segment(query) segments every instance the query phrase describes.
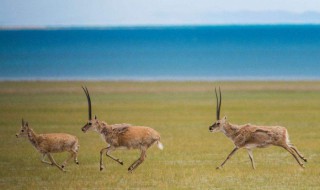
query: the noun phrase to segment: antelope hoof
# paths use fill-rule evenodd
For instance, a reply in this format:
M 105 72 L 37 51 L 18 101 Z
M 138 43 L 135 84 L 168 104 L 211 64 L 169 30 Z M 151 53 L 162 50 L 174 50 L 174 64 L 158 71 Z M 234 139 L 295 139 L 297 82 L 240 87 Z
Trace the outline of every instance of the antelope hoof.
M 102 171 L 104 169 L 101 165 L 100 167 L 100 171 Z
M 219 166 L 215 168 L 218 170 L 223 169 L 221 168 L 223 167 Z
M 66 166 L 63 165 L 60 167 L 64 168 Z
M 76 164 L 79 165 L 79 163 L 80 162 L 76 161 Z
M 118 160 L 119 164 L 123 165 L 124 163 L 122 161 Z
M 307 162 L 307 159 L 305 158 L 302 159 L 306 162 Z
M 304 164 L 300 164 L 301 167 L 304 168 L 305 168 Z

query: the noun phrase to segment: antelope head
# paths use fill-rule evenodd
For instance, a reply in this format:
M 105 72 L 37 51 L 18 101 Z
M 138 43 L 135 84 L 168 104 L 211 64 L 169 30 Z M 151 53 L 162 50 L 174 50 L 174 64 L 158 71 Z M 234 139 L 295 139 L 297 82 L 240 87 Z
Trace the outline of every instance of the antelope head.
M 222 119 L 220 119 L 221 102 L 221 91 L 219 86 L 219 99 L 218 96 L 217 91 L 215 88 L 216 100 L 216 117 L 217 121 L 210 126 L 209 129 L 210 132 L 217 132 L 221 131 L 221 129 L 225 124 L 227 121 L 226 116 Z
M 98 120 L 96 116 L 95 116 L 93 120 L 92 118 L 92 114 L 91 101 L 89 93 L 87 88 L 86 87 L 82 87 L 82 88 L 84 91 L 86 95 L 88 103 L 88 121 L 82 128 L 82 130 L 84 133 L 88 131 L 89 130 L 98 131 L 97 128 L 100 125 Z
M 21 128 L 19 132 L 19 133 L 16 134 L 16 136 L 17 138 L 22 137 L 27 137 L 28 135 L 28 122 L 24 122 L 24 119 L 22 119 L 22 123 Z

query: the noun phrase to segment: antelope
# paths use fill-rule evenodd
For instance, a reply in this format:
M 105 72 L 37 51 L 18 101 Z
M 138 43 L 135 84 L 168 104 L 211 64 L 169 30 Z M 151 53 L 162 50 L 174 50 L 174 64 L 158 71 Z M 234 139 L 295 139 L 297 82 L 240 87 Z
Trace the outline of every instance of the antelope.
M 141 153 L 139 158 L 134 162 L 131 165 L 127 170 L 131 173 L 142 163 L 143 163 L 146 157 L 146 152 L 149 147 L 156 143 L 159 149 L 162 150 L 163 146 L 160 140 L 160 134 L 155 130 L 149 127 L 139 126 L 133 126 L 130 124 L 116 124 L 110 125 L 103 121 L 99 121 L 96 116 L 92 119 L 91 101 L 88 89 L 86 87 L 82 87 L 86 95 L 88 104 L 88 122 L 82 127 L 82 131 L 85 133 L 90 130 L 99 133 L 104 141 L 109 145 L 105 148 L 102 148 L 100 152 L 100 171 L 104 170 L 104 166 L 102 157 L 104 153 L 110 158 L 123 166 L 123 162 L 109 154 L 117 149 L 139 149 Z
M 263 148 L 272 145 L 281 147 L 288 151 L 295 159 L 302 168 L 304 168 L 304 164 L 300 162 L 300 161 L 297 155 L 305 162 L 307 162 L 307 160 L 298 150 L 292 143 L 290 143 L 288 132 L 286 128 L 281 126 L 259 126 L 255 125 L 247 124 L 240 126 L 229 123 L 226 116 L 222 119 L 220 119 L 221 101 L 221 91 L 219 86 L 220 99 L 218 98 L 217 91 L 215 88 L 216 100 L 216 115 L 217 121 L 210 126 L 209 129 L 210 132 L 222 132 L 227 137 L 234 143 L 235 147 L 227 157 L 217 169 L 221 169 L 226 162 L 231 158 L 238 149 L 243 148 L 247 149 L 248 154 L 251 162 L 252 168 L 255 169 L 255 165 L 252 150 L 255 148 Z
M 42 154 L 42 163 L 53 165 L 57 167 L 62 171 L 66 171 L 64 169 L 70 159 L 74 158 L 75 164 L 79 164 L 77 157 L 79 147 L 78 138 L 70 134 L 62 133 L 39 134 L 35 133 L 33 129 L 29 127 L 28 122 L 24 122 L 23 118 L 22 120 L 22 125 L 20 131 L 16 135 L 17 138 L 22 137 L 27 137 L 30 142 L 35 148 L 37 150 Z M 70 156 L 65 160 L 61 166 L 58 165 L 55 161 L 51 154 L 51 153 L 55 153 L 64 152 L 66 151 L 69 152 Z M 46 155 L 49 158 L 50 162 L 46 161 L 45 159 Z

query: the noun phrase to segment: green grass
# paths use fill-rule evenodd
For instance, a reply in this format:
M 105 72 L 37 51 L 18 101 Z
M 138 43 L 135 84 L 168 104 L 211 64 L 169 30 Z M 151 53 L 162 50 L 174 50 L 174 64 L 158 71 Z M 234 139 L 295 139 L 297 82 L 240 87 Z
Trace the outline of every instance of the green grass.
M 0 189 L 320 189 L 320 82 L 0 82 Z M 221 115 L 227 115 L 230 122 L 236 124 L 281 125 L 288 128 L 291 140 L 308 159 L 305 170 L 301 169 L 292 156 L 281 148 L 273 147 L 255 150 L 254 154 L 257 170 L 252 170 L 246 150 L 240 150 L 230 159 L 222 170 L 215 169 L 233 149 L 233 143 L 221 133 L 210 134 L 207 127 L 215 121 L 215 96 L 213 91 L 215 86 L 221 86 L 223 94 Z M 147 160 L 130 175 L 127 170 L 131 163 L 140 156 L 137 150 L 118 150 L 112 154 L 126 163 L 122 166 L 105 157 L 104 159 L 106 167 L 103 172 L 99 172 L 99 150 L 107 146 L 96 133 L 82 133 L 81 128 L 87 120 L 87 102 L 80 85 L 86 85 L 90 91 L 93 107 L 93 112 L 99 119 L 111 123 L 128 123 L 149 126 L 161 133 L 164 150 L 160 151 L 155 146 L 149 149 Z M 26 139 L 16 139 L 15 134 L 19 131 L 22 116 L 37 133 L 63 132 L 75 135 L 80 139 L 79 166 L 71 162 L 67 167 L 68 172 L 64 173 L 53 167 L 41 163 L 39 154 Z M 67 157 L 67 153 L 53 154 L 59 164 Z

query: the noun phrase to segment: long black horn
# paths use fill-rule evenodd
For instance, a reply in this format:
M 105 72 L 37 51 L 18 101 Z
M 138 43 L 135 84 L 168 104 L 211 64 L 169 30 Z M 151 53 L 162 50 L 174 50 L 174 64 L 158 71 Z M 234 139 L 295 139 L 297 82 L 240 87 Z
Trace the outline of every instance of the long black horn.
M 215 87 L 216 102 L 216 116 L 217 120 L 220 120 L 220 116 L 221 104 L 222 97 L 221 94 L 221 90 L 219 86 L 219 96 L 221 97 L 218 97 L 217 91 Z
M 218 121 L 219 119 L 219 104 L 217 92 L 215 87 L 216 102 L 216 117 Z
M 222 99 L 220 87 L 219 85 L 219 95 L 220 93 L 219 105 L 218 116 L 220 120 L 220 116 L 221 106 Z
M 91 120 L 92 119 L 92 115 L 91 102 L 90 96 L 88 91 L 87 87 L 83 87 L 82 85 L 82 88 L 84 91 L 86 95 L 88 103 L 88 108 L 89 120 Z
M 22 126 L 24 126 L 24 119 L 22 117 Z

